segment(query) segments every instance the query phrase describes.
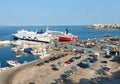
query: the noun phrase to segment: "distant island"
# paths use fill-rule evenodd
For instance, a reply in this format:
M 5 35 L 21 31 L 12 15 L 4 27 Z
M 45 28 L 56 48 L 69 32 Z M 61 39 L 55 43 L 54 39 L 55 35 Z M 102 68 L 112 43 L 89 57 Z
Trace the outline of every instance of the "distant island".
M 120 24 L 95 24 L 87 26 L 87 28 L 102 29 L 120 29 Z

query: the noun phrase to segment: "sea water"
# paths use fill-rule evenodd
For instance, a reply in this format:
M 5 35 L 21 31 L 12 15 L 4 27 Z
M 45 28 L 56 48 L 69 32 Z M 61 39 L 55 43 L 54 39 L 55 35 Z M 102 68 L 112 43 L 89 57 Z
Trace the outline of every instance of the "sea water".
M 49 30 L 61 31 L 65 31 L 66 27 L 69 31 L 69 32 L 73 34 L 78 36 L 78 39 L 83 40 L 81 39 L 96 38 L 100 38 L 104 36 L 106 34 L 116 36 L 120 36 L 120 30 L 108 29 L 110 30 L 104 29 L 87 29 L 86 26 L 78 26 L 80 25 L 76 26 L 0 26 L 0 39 L 3 40 L 12 40 L 12 34 L 17 33 L 18 30 L 25 29 L 31 31 L 37 31 L 43 29 L 41 30 L 46 30 L 47 27 L 48 27 Z M 12 52 L 11 50 L 12 46 L 8 46 L 6 47 L 0 47 L 0 61 L 1 67 L 5 67 L 8 66 L 7 62 L 5 61 L 10 60 L 18 60 L 18 62 L 23 63 L 27 61 L 27 62 L 32 61 L 36 59 L 38 59 L 38 57 L 34 56 L 30 55 L 32 54 L 24 53 L 18 53 L 22 55 L 22 56 L 18 58 L 15 56 L 19 54 L 17 54 Z

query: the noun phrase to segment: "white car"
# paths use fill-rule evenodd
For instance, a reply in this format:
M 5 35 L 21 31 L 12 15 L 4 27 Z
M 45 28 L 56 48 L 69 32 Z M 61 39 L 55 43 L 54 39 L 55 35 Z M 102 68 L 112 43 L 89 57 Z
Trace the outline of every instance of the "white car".
M 70 68 L 72 69 L 76 69 L 81 68 L 79 66 L 75 65 L 74 65 Z
M 58 62 L 57 64 L 64 67 L 66 66 L 66 64 L 61 62 Z

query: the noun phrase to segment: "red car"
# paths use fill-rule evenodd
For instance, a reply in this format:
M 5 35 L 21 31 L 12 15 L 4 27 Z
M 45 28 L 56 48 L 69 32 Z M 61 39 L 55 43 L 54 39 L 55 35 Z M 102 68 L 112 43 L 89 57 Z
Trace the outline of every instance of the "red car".
M 71 62 L 69 61 L 64 62 L 67 64 L 71 64 Z

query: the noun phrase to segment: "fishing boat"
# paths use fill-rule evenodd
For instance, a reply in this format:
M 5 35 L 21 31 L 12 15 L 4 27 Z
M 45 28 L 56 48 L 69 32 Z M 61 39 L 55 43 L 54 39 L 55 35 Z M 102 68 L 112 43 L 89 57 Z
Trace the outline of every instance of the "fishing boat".
M 19 65 L 20 65 L 20 62 L 19 64 L 17 60 L 8 60 L 7 63 L 11 66 L 15 67 Z

